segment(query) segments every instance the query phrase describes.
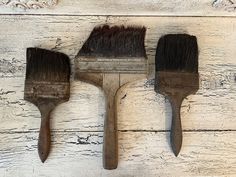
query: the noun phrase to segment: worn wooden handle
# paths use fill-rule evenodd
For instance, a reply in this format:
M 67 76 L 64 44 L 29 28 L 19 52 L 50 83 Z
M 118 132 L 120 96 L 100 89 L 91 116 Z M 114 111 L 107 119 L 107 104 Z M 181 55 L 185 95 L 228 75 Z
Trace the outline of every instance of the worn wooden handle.
M 113 97 L 109 96 L 107 96 L 107 104 L 106 115 L 104 125 L 104 133 L 103 152 L 103 164 L 104 168 L 109 170 L 116 169 L 118 164 L 118 148 L 117 131 L 117 127 L 116 123 L 117 119 L 115 99 L 113 95 Z
M 172 113 L 172 118 L 171 131 L 171 135 L 170 140 L 173 152 L 174 152 L 175 156 L 179 156 L 178 155 L 181 149 L 182 143 L 182 131 L 181 118 L 180 111 L 182 102 L 182 98 L 174 97 L 171 99 Z
M 41 160 L 44 163 L 48 156 L 50 151 L 51 140 L 50 129 L 50 112 L 47 111 L 46 113 L 41 113 L 42 115 L 41 119 L 41 123 L 39 135 L 38 144 L 38 153 Z
M 178 156 L 179 153 L 182 145 L 182 136 L 181 117 L 180 112 L 181 106 L 183 99 L 187 97 L 187 96 L 196 92 L 199 88 L 199 73 L 179 72 L 158 71 L 157 73 L 156 71 L 155 84 L 155 91 L 164 95 L 168 98 L 171 103 L 172 109 L 172 118 L 171 133 L 171 137 L 170 139 L 172 148 L 175 155 Z

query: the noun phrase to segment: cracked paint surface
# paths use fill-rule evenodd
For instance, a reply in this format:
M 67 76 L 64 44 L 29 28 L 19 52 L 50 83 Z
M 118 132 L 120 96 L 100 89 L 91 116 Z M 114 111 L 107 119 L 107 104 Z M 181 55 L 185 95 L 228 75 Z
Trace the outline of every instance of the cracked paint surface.
M 57 4 L 57 0 L 0 0 L 0 6 L 2 5 L 13 8 L 30 9 L 36 9 L 45 8 L 49 8 Z
M 212 4 L 212 6 L 218 9 L 219 9 L 219 8 L 224 10 L 227 11 L 232 12 L 230 11 L 235 11 L 236 9 L 236 0 L 214 0 Z

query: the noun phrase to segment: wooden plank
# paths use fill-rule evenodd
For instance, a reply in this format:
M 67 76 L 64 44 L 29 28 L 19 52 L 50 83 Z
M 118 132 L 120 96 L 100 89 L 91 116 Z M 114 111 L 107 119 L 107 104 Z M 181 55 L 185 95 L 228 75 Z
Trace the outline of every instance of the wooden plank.
M 54 132 L 52 135 L 52 151 L 45 164 L 40 163 L 37 153 L 37 133 L 4 134 L 0 134 L 0 177 L 45 176 L 59 176 L 74 177 L 79 175 L 84 177 L 109 176 L 119 177 L 122 176 L 130 176 L 141 177 L 148 176 L 185 177 L 192 176 L 223 177 L 235 176 L 236 172 L 236 139 L 235 141 L 236 132 L 185 132 L 184 137 L 183 146 L 179 157 L 175 157 L 171 151 L 169 143 L 169 133 L 165 132 L 119 132 L 119 164 L 118 169 L 110 171 L 102 169 L 102 133 L 96 132 Z
M 223 70 L 219 72 L 210 69 L 206 73 L 201 75 L 201 86 L 196 95 L 189 96 L 182 104 L 182 114 L 183 128 L 188 130 L 199 129 L 222 129 L 226 130 L 235 128 L 234 114 L 236 110 L 235 104 L 236 98 L 235 69 L 217 66 Z M 168 130 L 170 127 L 171 113 L 169 104 L 162 95 L 157 95 L 154 91 L 153 80 L 142 80 L 133 83 L 127 84 L 119 91 L 118 102 L 118 128 L 121 130 Z M 71 90 L 71 96 L 70 101 L 61 105 L 53 112 L 52 127 L 55 130 L 80 130 L 93 131 L 102 130 L 105 111 L 105 103 L 103 92 L 98 88 L 92 85 L 76 81 L 72 81 Z M 29 103 L 23 100 L 24 80 L 20 77 L 18 78 L 1 78 L 0 82 L 5 84 L 1 86 L 0 99 L 1 110 L 0 112 L 1 118 L 0 131 L 8 131 L 12 130 L 19 131 L 37 130 L 39 125 L 40 117 L 39 113 L 36 107 Z M 93 111 L 90 111 L 92 107 Z
M 52 130 L 75 130 L 74 127 L 78 130 L 103 130 L 103 126 L 105 110 L 105 102 L 103 92 L 98 88 L 92 85 L 79 82 L 73 82 L 71 85 L 71 97 L 69 102 L 61 104 L 53 111 L 52 116 L 51 122 Z M 32 104 L 23 100 L 24 88 L 24 80 L 21 78 L 6 78 L 0 81 L 5 84 L 0 86 L 0 106 L 1 122 L 0 131 L 33 131 L 38 130 L 40 123 L 40 113 L 37 108 Z M 5 87 L 10 88 L 10 90 L 6 91 Z
M 92 30 L 95 26 L 107 23 L 113 25 L 130 25 L 147 26 L 147 33 L 145 42 L 149 61 L 149 65 L 153 65 L 157 42 L 160 36 L 167 33 L 189 33 L 197 36 L 200 50 L 200 69 L 205 71 L 209 64 L 213 65 L 227 65 L 225 66 L 235 65 L 235 59 L 236 53 L 234 49 L 236 48 L 236 36 L 235 29 L 236 21 L 232 18 L 226 18 L 222 21 L 221 18 L 180 17 L 173 18 L 171 17 L 112 17 L 108 18 L 104 17 L 95 17 L 87 16 L 79 17 L 75 16 L 71 17 L 59 16 L 18 16 L 2 15 L 0 22 L 0 41 L 1 39 L 0 48 L 0 77 L 7 77 L 24 76 L 25 72 L 25 57 L 27 47 L 40 47 L 63 52 L 70 55 L 72 64 L 75 57 Z M 217 25 L 219 21 L 221 21 L 221 25 Z M 153 69 L 149 72 L 153 73 Z
M 72 15 L 127 15 L 170 16 L 235 16 L 235 7 L 236 2 L 231 0 L 184 0 L 186 1 L 178 0 L 168 0 L 170 1 L 158 0 L 155 1 L 151 0 L 128 0 L 130 1 L 122 0 L 101 0 L 94 2 L 94 0 L 86 0 L 82 1 L 72 0 L 60 0 L 55 7 L 56 0 L 38 0 L 40 1 L 32 0 L 26 0 L 22 1 L 18 0 L 0 0 L 0 10 L 1 14 L 49 14 Z
M 47 8 L 55 6 L 57 4 L 57 0 L 23 0 L 25 1 L 19 0 L 7 0 L 9 1 L 4 0 L 0 0 L 0 6 L 8 7 L 12 8 L 29 9 L 34 9 Z
M 108 19 L 105 17 L 94 17 L 86 16 L 82 17 L 42 16 L 15 16 L 3 15 L 0 20 L 0 84 L 0 118 L 1 122 L 0 127 L 1 131 L 23 131 L 38 130 L 39 124 L 39 112 L 34 106 L 24 101 L 23 98 L 26 52 L 26 47 L 41 47 L 67 53 L 71 58 L 71 62 L 73 65 L 73 60 L 94 26 L 105 23 L 114 24 L 144 25 L 147 26 L 146 46 L 147 50 L 150 68 L 150 76 L 152 79 L 154 72 L 154 58 L 157 41 L 161 35 L 168 33 L 174 33 L 187 32 L 197 36 L 200 50 L 200 68 L 201 84 L 200 89 L 197 94 L 189 97 L 184 102 L 182 106 L 182 111 L 183 127 L 185 130 L 214 129 L 220 129 L 224 130 L 235 129 L 236 122 L 234 120 L 236 108 L 236 59 L 236 36 L 235 29 L 236 21 L 231 18 L 201 18 L 197 17 L 193 18 L 187 17 L 178 18 L 166 17 L 112 17 Z M 153 83 L 151 79 L 147 81 L 143 80 L 126 86 L 121 92 L 119 100 L 119 106 L 118 129 L 123 130 L 168 130 L 170 126 L 170 120 L 171 114 L 168 102 L 160 95 L 156 95 L 153 89 Z M 52 126 L 53 130 L 94 131 L 102 131 L 105 110 L 104 95 L 99 89 L 91 85 L 74 81 L 72 76 L 72 81 L 71 98 L 69 102 L 59 106 L 53 113 Z M 123 76 L 120 84 L 124 83 L 131 78 Z M 221 21 L 221 25 L 217 24 Z
M 212 73 L 209 75 L 201 75 L 201 86 L 196 95 L 192 95 L 186 98 L 182 105 L 182 110 L 181 110 L 183 129 L 187 130 L 202 129 L 235 129 L 235 125 L 230 127 L 234 121 L 234 117 L 233 113 L 236 108 L 236 96 L 235 91 L 236 85 L 234 79 L 233 73 L 229 74 L 229 70 L 225 70 L 225 72 L 219 73 L 214 76 Z M 161 95 L 154 93 L 154 80 L 145 80 L 142 82 L 138 81 L 135 83 L 131 83 L 125 87 L 120 92 L 118 108 L 118 127 L 124 130 L 128 127 L 129 131 L 132 127 L 134 131 L 136 129 L 140 130 L 144 129 L 153 130 L 157 129 L 153 127 L 160 127 L 170 130 L 171 112 L 169 102 Z M 222 73 L 228 73 L 227 80 L 222 78 Z M 230 93 L 232 90 L 234 93 Z M 229 124 L 225 123 L 229 121 Z

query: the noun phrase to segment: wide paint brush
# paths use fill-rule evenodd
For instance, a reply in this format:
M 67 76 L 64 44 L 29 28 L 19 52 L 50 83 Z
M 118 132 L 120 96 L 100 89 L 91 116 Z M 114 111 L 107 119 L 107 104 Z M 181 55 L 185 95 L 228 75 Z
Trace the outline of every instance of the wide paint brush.
M 37 48 L 27 48 L 27 60 L 26 77 L 25 84 L 24 99 L 36 105 L 41 113 L 41 124 L 38 142 L 38 151 L 41 161 L 44 162 L 47 158 L 50 151 L 51 138 L 50 133 L 50 114 L 55 107 L 59 104 L 68 101 L 70 96 L 70 82 L 69 84 L 71 70 L 69 58 L 64 54 L 43 49 Z
M 91 83 L 102 88 L 105 94 L 106 100 L 106 115 L 104 125 L 104 134 L 103 157 L 103 164 L 105 169 L 113 169 L 117 168 L 118 162 L 118 153 L 117 130 L 117 115 L 116 98 L 117 92 L 121 86 L 129 81 L 134 81 L 142 77 L 145 78 L 147 73 L 147 61 L 144 41 L 146 29 L 143 27 L 133 27 L 115 26 L 111 27 L 106 25 L 106 26 L 97 27 L 94 29 L 78 54 L 75 61 L 75 78 L 81 81 Z M 121 84 L 120 79 L 123 73 L 128 79 Z
M 175 156 L 178 156 L 182 145 L 182 136 L 181 117 L 180 112 L 183 99 L 187 97 L 188 95 L 193 94 L 199 89 L 198 59 L 198 49 L 197 40 L 195 36 L 191 36 L 186 34 L 169 34 L 161 37 L 158 43 L 156 54 L 156 66 L 155 87 L 155 91 L 162 94 L 166 96 L 170 102 L 172 107 L 172 114 L 171 135 L 170 139 L 173 152 L 174 152 Z

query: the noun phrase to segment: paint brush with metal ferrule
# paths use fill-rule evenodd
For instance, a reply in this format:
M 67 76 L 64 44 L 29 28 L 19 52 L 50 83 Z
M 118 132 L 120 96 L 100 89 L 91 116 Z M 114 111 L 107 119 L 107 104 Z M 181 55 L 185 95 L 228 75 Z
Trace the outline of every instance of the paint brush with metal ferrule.
M 170 140 L 173 152 L 174 152 L 175 156 L 178 156 L 182 145 L 182 136 L 181 117 L 180 112 L 183 99 L 187 97 L 188 95 L 196 93 L 199 88 L 198 60 L 198 49 L 197 40 L 195 36 L 191 36 L 186 34 L 169 34 L 161 37 L 158 43 L 156 54 L 156 66 L 155 87 L 155 91 L 162 94 L 166 96 L 169 101 L 170 101 L 172 109 L 172 114 L 171 135 Z
M 133 27 L 115 26 L 111 27 L 106 25 L 107 26 L 96 27 L 92 32 L 75 59 L 75 78 L 81 81 L 88 82 L 100 87 L 104 91 L 106 99 L 106 115 L 104 125 L 103 163 L 104 169 L 113 169 L 117 168 L 118 162 L 117 121 L 116 95 L 121 86 L 120 81 L 120 76 L 123 74 L 130 75 L 129 81 L 134 81 L 140 79 L 140 75 L 145 75 L 145 79 L 147 72 L 147 60 L 144 42 L 146 29 L 143 27 Z
M 43 49 L 35 48 L 27 48 L 27 60 L 26 77 L 25 84 L 24 99 L 32 103 L 37 106 L 41 113 L 41 124 L 38 142 L 38 151 L 41 161 L 44 162 L 47 158 L 50 151 L 51 138 L 50 135 L 50 114 L 55 107 L 59 104 L 68 101 L 70 96 L 70 82 L 69 84 L 71 70 L 69 58 L 64 54 Z

